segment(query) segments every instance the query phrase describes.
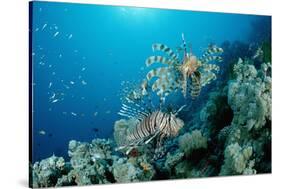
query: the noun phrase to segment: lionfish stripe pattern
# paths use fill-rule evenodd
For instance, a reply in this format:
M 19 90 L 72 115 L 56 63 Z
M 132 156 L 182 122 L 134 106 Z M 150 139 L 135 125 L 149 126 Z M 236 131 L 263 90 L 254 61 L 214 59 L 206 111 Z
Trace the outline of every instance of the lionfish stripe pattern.
M 216 78 L 216 74 L 214 72 L 219 72 L 219 66 L 215 64 L 211 64 L 210 62 L 214 63 L 217 62 L 222 62 L 222 59 L 220 55 L 223 51 L 223 49 L 214 45 L 210 45 L 205 51 L 202 56 L 203 57 L 198 58 L 192 54 L 190 46 L 190 52 L 187 54 L 186 43 L 184 38 L 184 34 L 182 34 L 182 45 L 183 45 L 177 53 L 174 53 L 172 49 L 167 46 L 163 44 L 157 43 L 152 45 L 153 51 L 159 51 L 163 52 L 167 55 L 166 57 L 158 56 L 151 56 L 147 58 L 146 63 L 147 67 L 155 63 L 161 63 L 160 67 L 152 69 L 147 73 L 146 77 L 147 83 L 151 81 L 155 76 L 157 79 L 152 81 L 152 91 L 157 91 L 157 95 L 164 100 L 169 94 L 178 90 L 180 90 L 185 98 L 188 90 L 188 92 L 193 99 L 200 94 L 201 88 Z M 183 59 L 179 60 L 178 52 L 183 52 Z
M 152 79 L 154 77 L 160 77 L 169 72 L 170 71 L 169 69 L 171 68 L 167 67 L 159 67 L 161 68 L 157 68 L 153 69 L 147 73 L 146 77 L 148 81 Z
M 221 62 L 222 60 L 221 56 L 213 55 L 214 54 L 219 54 L 223 52 L 223 49 L 214 45 L 209 45 L 209 46 L 204 53 L 200 59 L 203 62 L 207 62 L 205 63 L 212 61 L 216 61 Z
M 216 74 L 212 72 L 206 72 L 203 76 L 202 74 L 201 81 L 202 79 L 201 84 L 202 88 L 203 87 L 211 82 L 211 81 L 216 79 Z
M 201 61 L 204 62 L 216 61 L 221 62 L 222 60 L 223 59 L 219 56 L 202 56 L 202 57 Z
M 179 111 L 181 111 L 183 107 L 182 107 L 175 113 L 166 113 L 159 110 L 155 111 L 151 113 L 146 113 L 148 112 L 142 113 L 142 112 L 123 104 L 121 109 L 119 113 L 121 115 L 130 115 L 130 118 L 134 118 L 138 120 L 135 126 L 127 130 L 126 136 L 123 136 L 123 141 L 121 145 L 116 149 L 118 150 L 128 148 L 126 155 L 135 147 L 139 145 L 148 144 L 153 139 L 157 137 L 157 146 L 161 145 L 162 140 L 166 137 L 173 137 L 177 135 L 179 130 L 183 127 L 184 123 L 182 120 L 176 117 Z
M 189 92 L 192 98 L 193 99 L 199 95 L 201 90 L 201 76 L 200 72 L 196 71 L 198 72 L 195 72 L 192 76 L 191 74 L 190 83 Z
M 159 50 L 157 51 L 161 51 L 165 53 L 170 57 L 172 61 L 175 61 L 175 63 L 179 64 L 180 62 L 176 53 L 174 53 L 172 49 L 167 46 L 163 44 L 157 43 L 156 43 L 152 45 L 152 50 L 154 51 Z
M 146 62 L 146 66 L 149 66 L 153 64 L 154 63 L 161 63 L 169 65 L 173 62 L 171 60 L 166 58 L 162 56 L 149 56 L 151 57 L 147 58 Z
M 202 67 L 202 69 L 207 70 L 212 70 L 219 71 L 220 68 L 218 68 L 220 67 L 214 64 L 203 64 Z
M 204 57 L 204 55 L 208 55 L 216 53 L 222 53 L 223 51 L 223 49 L 219 47 L 218 47 L 215 45 L 209 45 L 209 46 L 206 51 L 203 55 Z

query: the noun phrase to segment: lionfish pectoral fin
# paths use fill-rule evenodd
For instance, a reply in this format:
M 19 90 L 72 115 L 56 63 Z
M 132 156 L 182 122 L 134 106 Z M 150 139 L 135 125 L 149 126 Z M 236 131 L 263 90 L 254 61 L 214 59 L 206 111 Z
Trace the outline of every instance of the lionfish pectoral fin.
M 136 147 L 133 146 L 131 147 L 127 150 L 125 154 L 127 155 Z
M 124 146 L 120 146 L 115 148 L 115 151 L 119 151 L 124 149 L 129 146 L 126 145 Z
M 141 139 L 137 141 L 132 144 L 131 144 L 126 147 L 129 147 L 127 151 L 126 150 L 126 155 L 128 155 L 133 149 L 138 147 L 141 142 L 142 144 L 143 140 Z
M 145 144 L 147 144 L 155 138 L 160 132 L 160 130 L 158 131 L 153 135 L 146 141 L 145 140 Z
M 166 135 L 160 135 L 158 141 L 157 139 L 156 148 L 159 149 L 160 149 L 161 145 L 162 147 L 162 142 L 165 136 Z
M 118 151 L 128 148 L 128 151 L 127 149 L 126 154 L 130 153 L 130 151 L 134 148 L 135 148 L 142 142 L 143 142 L 142 138 L 141 140 L 136 141 L 132 143 L 126 145 L 120 146 L 116 148 L 115 147 L 115 151 Z

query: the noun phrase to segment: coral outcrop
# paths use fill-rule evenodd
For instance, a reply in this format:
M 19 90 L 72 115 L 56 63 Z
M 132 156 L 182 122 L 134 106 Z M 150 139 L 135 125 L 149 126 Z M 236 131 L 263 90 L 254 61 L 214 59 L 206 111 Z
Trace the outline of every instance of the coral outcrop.
M 253 150 L 251 146 L 246 146 L 243 148 L 240 147 L 238 143 L 236 143 L 228 145 L 224 152 L 225 161 L 221 169 L 220 175 L 227 175 L 246 174 L 255 174 L 257 170 L 253 169 L 254 164 L 254 160 L 250 160 L 251 157 L 253 153 Z
M 155 173 L 154 166 L 150 163 L 151 159 L 144 154 L 138 156 L 126 157 L 122 157 L 117 154 L 112 154 L 115 152 L 112 140 L 96 139 L 90 143 L 71 140 L 69 143 L 69 147 L 68 154 L 70 158 L 70 162 L 65 162 L 63 158 L 54 156 L 43 160 L 39 162 L 35 162 L 32 168 L 32 187 L 39 187 L 62 186 L 80 185 L 101 184 L 105 183 L 126 182 L 134 182 L 138 181 L 151 180 Z
M 131 119 L 127 120 L 122 119 L 115 122 L 113 135 L 115 141 L 103 139 L 95 139 L 90 142 L 83 142 L 71 140 L 68 147 L 69 162 L 65 162 L 64 158 L 53 156 L 34 163 L 31 167 L 31 181 L 32 187 L 44 187 L 97 184 L 108 183 L 121 183 L 178 178 L 188 178 L 233 175 L 248 175 L 271 172 L 271 95 L 271 63 L 263 63 L 258 66 L 250 59 L 245 58 L 244 60 L 240 59 L 233 65 L 231 80 L 222 82 L 206 95 L 208 99 L 191 111 L 181 112 L 181 116 L 186 116 L 190 119 L 181 130 L 179 136 L 164 141 L 161 147 L 155 145 L 157 141 L 152 141 L 148 144 L 134 148 L 128 154 L 117 151 L 115 147 L 121 145 L 129 130 L 135 126 L 137 120 Z M 230 47 L 228 55 L 232 55 Z M 247 52 L 250 58 L 251 53 Z
M 236 65 L 234 65 L 234 72 L 237 78 L 229 82 L 228 87 L 228 103 L 231 107 L 234 113 L 234 116 L 231 125 L 221 131 L 219 136 L 226 138 L 224 156 L 224 162 L 219 175 L 244 174 L 253 174 L 259 171 L 252 168 L 256 168 L 255 163 L 259 164 L 270 154 L 265 154 L 266 149 L 271 142 L 271 81 L 270 70 L 271 66 L 270 63 L 263 63 L 258 71 L 250 61 L 244 61 L 240 58 Z M 257 166 L 257 170 L 268 170 L 268 168 L 262 168 Z
M 58 179 L 59 178 L 63 175 L 66 170 L 65 162 L 63 158 L 61 157 L 57 157 L 54 155 L 46 159 L 44 159 L 39 162 L 35 162 L 32 168 L 32 186 L 35 187 L 47 187 L 54 186 Z
M 182 150 L 187 156 L 194 150 L 202 148 L 207 148 L 207 138 L 203 136 L 200 130 L 195 130 L 190 133 L 187 133 L 179 137 L 179 146 L 180 150 Z
M 146 181 L 151 180 L 155 173 L 155 171 L 152 165 L 145 160 L 145 154 L 144 156 L 136 158 L 133 157 L 129 158 L 120 158 L 116 161 L 114 162 L 112 167 L 115 180 L 120 183 L 124 183 L 142 181 Z

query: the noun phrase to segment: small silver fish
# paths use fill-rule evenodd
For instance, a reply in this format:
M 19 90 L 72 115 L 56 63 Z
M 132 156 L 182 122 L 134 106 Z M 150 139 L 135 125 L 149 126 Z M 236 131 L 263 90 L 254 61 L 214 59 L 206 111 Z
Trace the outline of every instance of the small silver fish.
M 58 30 L 54 35 L 53 37 L 55 37 L 59 34 Z
M 39 133 L 41 135 L 46 135 L 46 131 L 42 130 L 40 130 Z
M 77 116 L 77 114 L 73 112 L 70 113 L 74 116 Z
M 64 86 L 66 89 L 70 89 L 70 87 L 69 86 L 64 84 Z
M 55 98 L 56 94 L 54 92 L 53 94 L 50 98 L 50 100 Z
M 41 30 L 43 31 L 46 27 L 47 26 L 47 22 L 46 24 L 44 24 Z
M 55 103 L 59 101 L 58 99 L 54 99 L 51 103 Z
M 81 81 L 82 85 L 87 85 L 87 82 L 83 80 Z

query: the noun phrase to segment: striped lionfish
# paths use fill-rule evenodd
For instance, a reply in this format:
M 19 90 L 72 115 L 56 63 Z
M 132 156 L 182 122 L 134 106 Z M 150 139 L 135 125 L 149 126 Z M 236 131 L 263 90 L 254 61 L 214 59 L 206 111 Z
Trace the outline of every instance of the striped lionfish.
M 136 123 L 132 127 L 127 129 L 126 133 L 123 135 L 118 137 L 119 139 L 117 142 L 118 146 L 116 150 L 120 150 L 127 149 L 125 154 L 129 154 L 131 150 L 139 146 L 145 145 L 149 143 L 154 139 L 156 139 L 156 149 L 160 147 L 164 138 L 174 137 L 178 134 L 179 130 L 183 127 L 184 123 L 181 119 L 177 117 L 179 113 L 185 106 L 180 107 L 177 111 L 173 112 L 164 112 L 160 110 L 151 111 L 143 108 L 139 105 L 129 100 L 129 102 L 137 107 L 133 107 L 125 104 L 122 104 L 121 110 L 117 113 L 120 115 L 126 117 L 130 119 L 135 119 Z
M 177 90 L 181 90 L 184 97 L 186 97 L 187 89 L 189 89 L 190 94 L 193 99 L 199 95 L 202 87 L 211 82 L 211 80 L 216 79 L 216 74 L 211 71 L 219 71 L 219 66 L 209 63 L 215 61 L 221 62 L 222 58 L 218 54 L 222 53 L 223 49 L 218 47 L 214 45 L 210 45 L 206 50 L 203 55 L 199 58 L 192 54 L 191 49 L 188 54 L 186 48 L 186 43 L 184 38 L 184 34 L 182 34 L 183 48 L 180 48 L 179 52 L 183 50 L 184 52 L 183 59 L 184 60 L 180 61 L 178 53 L 174 53 L 174 51 L 166 45 L 157 43 L 152 45 L 152 50 L 164 52 L 168 56 L 150 56 L 146 61 L 146 66 L 148 67 L 155 63 L 159 63 L 163 64 L 161 67 L 155 68 L 149 71 L 146 76 L 146 84 L 153 79 L 151 78 L 156 78 L 156 81 L 152 85 L 152 91 L 157 91 L 157 95 L 164 100 L 166 96 L 173 92 Z

